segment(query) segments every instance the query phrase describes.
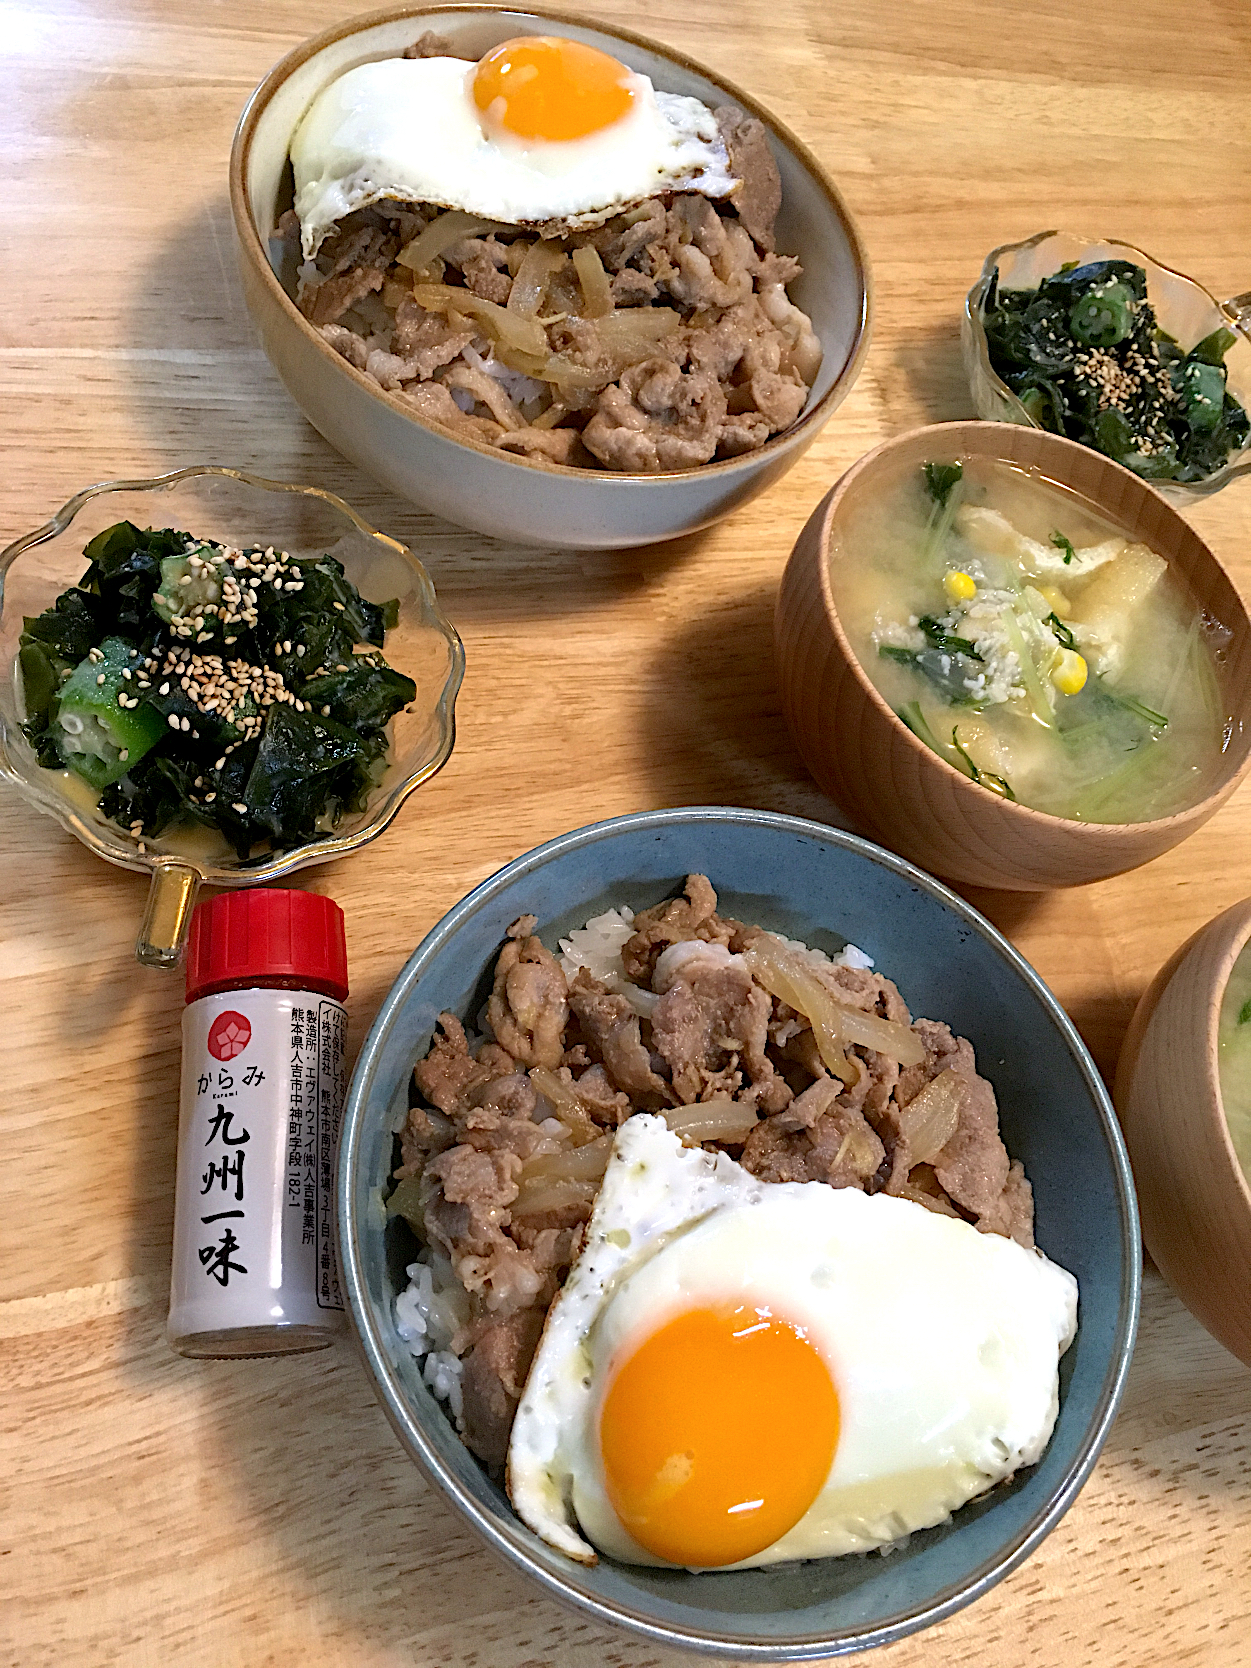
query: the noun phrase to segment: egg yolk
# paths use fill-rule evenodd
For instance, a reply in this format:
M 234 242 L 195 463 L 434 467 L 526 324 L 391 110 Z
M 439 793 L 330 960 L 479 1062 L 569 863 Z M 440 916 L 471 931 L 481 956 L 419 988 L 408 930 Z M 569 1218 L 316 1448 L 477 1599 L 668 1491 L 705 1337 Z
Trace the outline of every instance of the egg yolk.
M 830 1470 L 839 1432 L 839 1402 L 828 1368 L 803 1330 L 761 1306 L 731 1309 L 696 1308 L 682 1313 L 650 1335 L 612 1371 L 600 1414 L 599 1433 L 608 1497 L 623 1525 L 645 1549 L 673 1564 L 704 1567 L 731 1564 L 769 1547 L 799 1521 L 818 1494 Z
M 569 39 L 537 36 L 502 43 L 481 59 L 473 77 L 473 94 L 476 105 L 495 124 L 520 139 L 554 141 L 578 139 L 610 126 L 627 113 L 634 99 L 627 68 L 604 52 Z

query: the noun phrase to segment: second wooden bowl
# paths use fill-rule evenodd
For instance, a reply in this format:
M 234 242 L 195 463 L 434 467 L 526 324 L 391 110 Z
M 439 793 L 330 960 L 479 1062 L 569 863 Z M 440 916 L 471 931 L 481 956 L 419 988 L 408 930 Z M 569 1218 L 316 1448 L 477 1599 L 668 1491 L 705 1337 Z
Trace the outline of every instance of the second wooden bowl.
M 1006 424 L 961 421 L 911 430 L 867 454 L 837 482 L 800 534 L 783 575 L 775 616 L 775 643 L 784 712 L 801 755 L 819 784 L 874 838 L 930 871 L 973 885 L 1031 891 L 1090 882 L 1138 866 L 1181 842 L 1212 816 L 1233 791 L 1251 763 L 1251 619 L 1214 554 L 1173 508 L 1133 473 L 1090 449 L 1056 435 Z M 1233 724 L 1216 779 L 1206 797 L 1175 815 L 1145 823 L 1099 824 L 1062 819 L 1001 798 L 966 777 L 917 738 L 876 690 L 853 653 L 840 622 L 829 580 L 831 532 L 907 468 L 960 456 L 996 459 L 1033 469 L 1084 496 L 1131 538 L 1145 542 L 1167 559 L 1186 582 L 1201 609 L 1230 630 L 1223 673 Z
M 1250 898 L 1230 908 L 1199 931 L 1163 967 L 1138 1004 L 1119 1058 L 1114 1100 L 1132 1159 L 1145 1243 L 1162 1274 L 1208 1331 L 1251 1367 L 1251 1189 L 1241 1169 L 1228 1131 L 1219 1080 L 1218 1027 L 1222 998 L 1236 960 L 1251 937 Z

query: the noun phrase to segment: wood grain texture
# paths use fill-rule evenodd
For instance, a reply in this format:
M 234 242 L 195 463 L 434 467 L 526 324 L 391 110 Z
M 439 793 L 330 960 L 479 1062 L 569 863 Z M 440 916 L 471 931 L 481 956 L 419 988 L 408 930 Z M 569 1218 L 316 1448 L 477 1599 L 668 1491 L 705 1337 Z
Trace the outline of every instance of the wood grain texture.
M 941 877 L 987 887 L 1032 891 L 1089 883 L 1138 866 L 1174 847 L 1209 819 L 1232 794 L 1251 763 L 1251 625 L 1245 607 L 1217 559 L 1179 512 L 1130 472 L 1092 450 L 1040 430 L 1006 424 L 950 423 L 910 431 L 876 447 L 843 476 L 804 525 L 783 573 L 773 625 L 783 712 L 800 753 L 816 779 L 855 819 L 863 832 Z M 1233 733 L 1203 798 L 1171 816 L 1145 823 L 1094 826 L 1052 816 L 983 790 L 922 742 L 894 712 L 858 661 L 839 617 L 832 572 L 853 558 L 849 532 L 867 509 L 930 459 L 992 459 L 1034 469 L 1097 505 L 1129 538 L 1143 541 L 1170 563 L 1203 613 L 1222 623 L 1229 635 L 1222 673 Z
M 469 652 L 456 754 L 376 844 L 307 878 L 347 910 L 355 1044 L 417 941 L 470 886 L 535 843 L 599 816 L 680 803 L 737 803 L 839 820 L 793 751 L 781 714 L 769 625 L 785 556 L 812 508 L 851 461 L 904 427 L 973 415 L 960 369 L 958 309 L 989 248 L 1051 226 L 1122 236 L 1229 296 L 1251 285 L 1251 16 L 1242 0 L 1061 0 L 1031 9 L 1000 0 L 686 0 L 579 0 L 579 8 L 666 40 L 748 87 L 817 152 L 838 180 L 869 245 L 877 289 L 875 342 L 856 388 L 794 472 L 721 526 L 668 547 L 609 555 L 524 551 L 461 533 L 396 500 L 334 454 L 296 412 L 250 333 L 234 264 L 224 171 L 232 130 L 249 92 L 284 51 L 350 9 L 345 0 L 10 0 L 3 8 L 6 304 L 0 317 L 1 534 L 17 536 L 87 481 L 213 460 L 330 487 L 422 553 Z M 684 1659 L 584 1624 L 496 1566 L 401 1453 L 349 1348 L 284 1362 L 185 1363 L 164 1345 L 181 998 L 176 979 L 136 969 L 130 954 L 144 883 L 102 863 L 1 789 L 0 975 L 8 1019 L 0 1128 L 6 1190 L 0 1230 L 0 1654 L 4 1664 L 401 1668 L 676 1668 Z M 976 1607 L 876 1655 L 883 1668 L 1162 1668 L 1251 1665 L 1251 1380 L 1152 1273 L 1126 1403 L 1093 1478 L 1038 1554 Z M 1144 869 L 1073 892 L 1026 896 L 965 889 L 1053 984 L 1108 1075 L 1139 994 L 1178 943 L 1251 890 L 1251 791 L 1245 784 L 1203 830 Z M 1243 482 L 1186 514 L 1251 597 L 1251 486 Z
M 1232 1145 L 1221 1102 L 1217 1030 L 1221 1005 L 1233 967 L 1251 932 L 1251 899 L 1228 909 L 1194 935 L 1160 970 L 1138 1004 L 1121 1051 L 1115 1082 L 1115 1102 L 1133 1163 L 1145 1245 L 1173 1288 L 1218 1339 L 1251 1368 L 1251 1196 Z

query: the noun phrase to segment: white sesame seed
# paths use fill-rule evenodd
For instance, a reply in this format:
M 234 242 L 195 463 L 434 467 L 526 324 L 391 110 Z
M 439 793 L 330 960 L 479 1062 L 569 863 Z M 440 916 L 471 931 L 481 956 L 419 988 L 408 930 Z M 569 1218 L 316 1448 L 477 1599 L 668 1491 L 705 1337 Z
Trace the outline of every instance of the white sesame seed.
M 178 715 L 170 713 L 167 720 L 169 728 L 176 729 L 180 727 Z
M 247 814 L 247 807 L 245 803 L 241 802 L 234 802 L 232 806 L 233 810 L 240 814 Z

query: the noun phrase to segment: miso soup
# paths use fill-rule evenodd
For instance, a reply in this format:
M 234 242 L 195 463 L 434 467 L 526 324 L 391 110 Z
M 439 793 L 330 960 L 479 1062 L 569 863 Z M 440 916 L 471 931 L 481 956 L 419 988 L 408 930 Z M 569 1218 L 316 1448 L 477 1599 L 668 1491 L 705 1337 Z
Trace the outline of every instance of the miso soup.
M 1244 1174 L 1251 1183 L 1251 947 L 1250 943 L 1240 954 L 1231 973 L 1222 1001 L 1218 1024 L 1218 1070 L 1221 1099 L 1232 1143 Z
M 1179 812 L 1209 792 L 1229 731 L 1219 659 L 1229 632 L 1201 612 L 1182 580 L 1154 550 L 1131 540 L 1086 500 L 1031 471 L 991 460 L 937 461 L 905 476 L 851 517 L 831 546 L 830 571 L 834 599 L 853 651 L 875 687 L 924 743 L 986 789 L 1058 817 L 1101 823 L 1145 822 Z

